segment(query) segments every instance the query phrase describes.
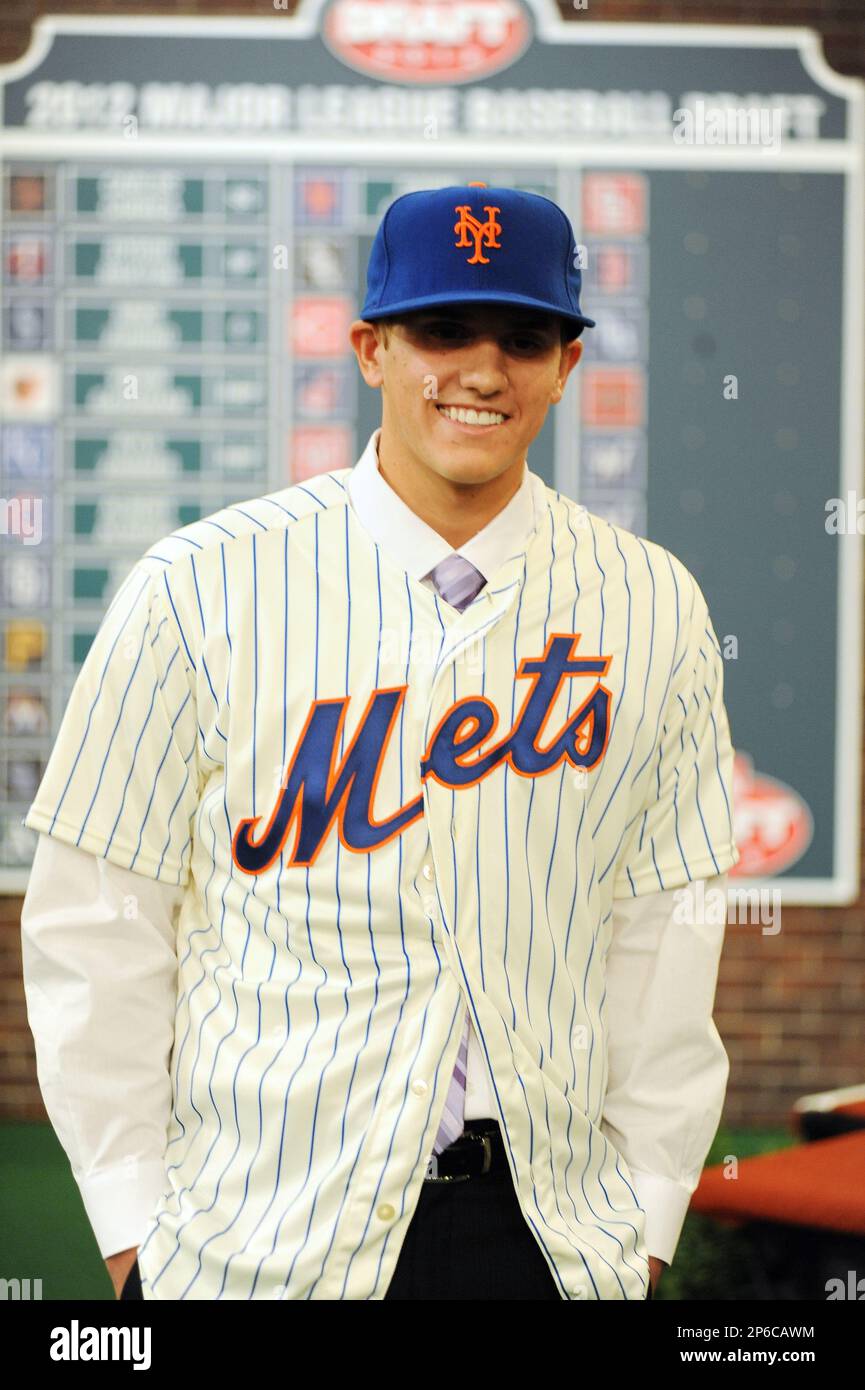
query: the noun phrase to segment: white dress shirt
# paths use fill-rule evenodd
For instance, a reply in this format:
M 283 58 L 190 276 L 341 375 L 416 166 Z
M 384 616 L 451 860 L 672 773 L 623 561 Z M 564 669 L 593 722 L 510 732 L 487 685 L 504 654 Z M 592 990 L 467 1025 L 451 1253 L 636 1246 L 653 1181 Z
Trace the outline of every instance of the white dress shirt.
M 43 833 L 38 843 L 22 915 L 23 960 L 28 1014 L 36 1045 L 39 1081 L 49 1117 L 67 1154 L 103 1257 L 137 1244 L 164 1186 L 163 1155 L 171 1097 L 169 1072 L 176 990 L 175 928 L 185 889 L 144 876 Z M 684 1218 L 721 1114 L 730 1064 L 711 1017 L 724 925 L 685 926 L 672 920 L 679 889 L 615 901 L 605 1004 L 609 1041 L 609 1074 L 602 1129 L 629 1166 L 637 1196 L 646 1213 L 646 1244 L 650 1254 L 671 1263 Z M 399 566 L 432 589 L 429 571 L 453 549 L 410 509 L 384 479 L 369 448 L 347 479 L 351 504 L 362 525 Z M 494 519 L 458 550 L 486 576 L 521 547 L 532 524 L 533 492 L 526 469 L 519 491 Z M 496 1116 L 489 1076 L 475 1029 L 470 1027 L 465 1118 Z M 706 888 L 725 890 L 726 873 L 706 880 Z

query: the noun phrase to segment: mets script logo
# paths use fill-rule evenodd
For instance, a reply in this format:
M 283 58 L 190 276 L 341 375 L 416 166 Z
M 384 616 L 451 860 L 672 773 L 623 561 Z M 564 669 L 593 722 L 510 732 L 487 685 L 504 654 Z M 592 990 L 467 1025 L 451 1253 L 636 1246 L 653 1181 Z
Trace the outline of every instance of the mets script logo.
M 293 825 L 297 832 L 287 867 L 313 865 L 335 819 L 343 847 L 356 853 L 370 853 L 401 833 L 424 813 L 422 793 L 381 822 L 374 819 L 372 807 L 388 743 L 408 686 L 404 685 L 373 690 L 354 736 L 338 767 L 334 764 L 350 697 L 313 701 L 265 828 L 256 834 L 261 817 L 245 818 L 238 823 L 232 842 L 233 861 L 242 872 L 255 875 L 267 870 L 281 853 Z M 550 773 L 566 760 L 574 767 L 592 769 L 603 756 L 608 742 L 611 692 L 600 683 L 613 657 L 574 655 L 581 633 L 553 633 L 541 657 L 521 659 L 516 675 L 531 682 L 512 730 L 484 753 L 480 747 L 495 731 L 500 716 L 488 698 L 470 695 L 452 705 L 437 724 L 421 763 L 421 782 L 431 776 L 444 786 L 459 789 L 477 784 L 506 761 L 517 775 L 532 778 Z M 538 746 L 564 679 L 577 676 L 596 677 L 594 688 L 546 748 Z
M 482 222 L 473 216 L 469 205 L 459 205 L 454 209 L 459 215 L 459 221 L 453 226 L 458 238 L 454 246 L 459 249 L 474 245 L 474 254 L 466 260 L 468 264 L 489 264 L 489 258 L 484 256 L 481 249 L 483 245 L 496 249 L 502 249 L 495 237 L 502 232 L 501 224 L 496 221 L 494 214 L 500 211 L 499 207 L 485 205 L 484 210 L 487 215 L 487 222 Z

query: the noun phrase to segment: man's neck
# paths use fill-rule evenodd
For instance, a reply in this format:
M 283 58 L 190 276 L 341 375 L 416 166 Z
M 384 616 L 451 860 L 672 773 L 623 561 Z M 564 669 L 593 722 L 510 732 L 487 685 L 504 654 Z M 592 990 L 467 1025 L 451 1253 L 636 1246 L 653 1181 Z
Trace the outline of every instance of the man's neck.
M 377 446 L 377 466 L 382 477 L 404 503 L 454 549 L 458 549 L 476 535 L 505 508 L 521 487 L 524 469 L 524 460 L 496 478 L 477 484 L 459 484 L 424 469 L 408 467 L 392 460 L 387 446 L 382 450 L 380 437 Z

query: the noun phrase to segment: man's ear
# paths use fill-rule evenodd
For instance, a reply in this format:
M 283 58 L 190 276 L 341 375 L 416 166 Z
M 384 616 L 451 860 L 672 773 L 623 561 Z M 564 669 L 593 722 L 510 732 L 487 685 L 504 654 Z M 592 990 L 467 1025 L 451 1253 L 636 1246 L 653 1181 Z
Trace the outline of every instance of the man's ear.
M 561 400 L 568 377 L 581 358 L 583 347 L 581 339 L 576 339 L 565 345 L 562 350 L 557 383 L 551 396 L 552 403 L 557 403 Z
M 349 326 L 349 341 L 356 355 L 360 371 L 367 385 L 373 388 L 378 388 L 382 385 L 383 375 L 381 364 L 381 357 L 385 350 L 380 334 L 380 329 L 376 323 L 358 319 Z

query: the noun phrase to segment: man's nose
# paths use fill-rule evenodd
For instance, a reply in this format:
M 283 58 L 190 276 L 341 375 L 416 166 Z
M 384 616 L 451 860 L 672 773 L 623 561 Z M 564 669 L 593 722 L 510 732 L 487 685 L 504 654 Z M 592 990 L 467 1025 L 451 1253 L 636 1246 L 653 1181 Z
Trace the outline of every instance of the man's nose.
M 506 367 L 506 356 L 495 337 L 477 337 L 465 350 L 465 360 L 459 372 L 461 385 L 488 394 L 506 389 L 508 382 Z

